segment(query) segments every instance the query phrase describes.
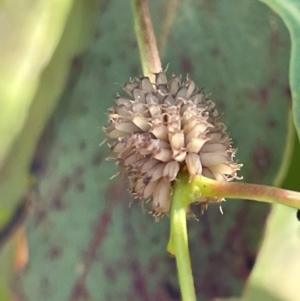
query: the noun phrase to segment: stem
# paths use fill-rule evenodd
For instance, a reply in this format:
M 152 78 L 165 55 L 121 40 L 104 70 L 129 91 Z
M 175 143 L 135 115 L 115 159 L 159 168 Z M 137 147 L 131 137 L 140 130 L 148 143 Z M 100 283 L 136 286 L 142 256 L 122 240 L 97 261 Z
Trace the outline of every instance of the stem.
M 142 65 L 143 72 L 145 76 L 149 76 L 150 80 L 154 82 L 154 73 L 158 73 L 162 70 L 161 63 L 157 46 L 156 40 L 153 29 L 148 2 L 147 0 L 132 0 L 132 4 L 134 17 L 135 28 L 138 44 Z
M 294 208 L 300 209 L 300 193 L 298 192 L 263 185 L 243 183 L 229 182 L 221 182 L 204 177 L 200 176 L 195 178 L 191 181 L 191 185 L 193 186 L 192 190 L 194 194 L 193 199 L 189 199 L 192 203 L 195 199 L 200 197 L 200 195 L 210 197 L 223 198 L 244 199 L 269 203 L 275 203 L 287 206 Z
M 168 250 L 176 256 L 176 261 L 182 297 L 182 301 L 196 301 L 196 298 L 189 254 L 187 233 L 186 216 L 187 201 L 189 200 L 187 187 L 191 187 L 185 182 L 183 185 L 179 179 L 176 185 L 172 204 L 171 221 L 171 231 L 170 240 L 168 246 Z M 154 73 L 159 73 L 162 69 L 159 54 L 152 24 L 148 2 L 147 0 L 132 0 L 132 5 L 134 14 L 135 28 L 144 75 L 149 77 L 152 82 L 155 80 Z M 181 201 L 185 199 L 185 203 Z
M 186 215 L 186 209 L 188 204 L 190 187 L 186 181 L 182 176 L 175 185 L 172 203 L 171 214 L 171 233 L 169 242 L 168 247 L 168 251 L 176 256 L 176 263 L 179 276 L 179 282 L 183 301 L 196 301 L 196 297 L 193 278 L 189 253 L 188 242 L 187 228 Z

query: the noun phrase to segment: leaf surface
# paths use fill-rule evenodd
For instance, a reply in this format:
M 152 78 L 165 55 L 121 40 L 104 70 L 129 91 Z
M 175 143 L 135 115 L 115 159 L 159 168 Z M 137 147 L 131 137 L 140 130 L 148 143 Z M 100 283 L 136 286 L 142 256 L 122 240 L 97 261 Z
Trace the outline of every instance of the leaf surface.
M 32 100 L 37 90 L 42 71 L 49 61 L 61 37 L 72 4 L 72 0 L 52 1 L 43 0 L 25 1 L 20 2 L 15 0 L 10 0 L 0 5 L 0 26 L 2 29 L 0 35 L 1 44 L 0 49 L 0 98 L 1 96 L 0 107 L 1 114 L 0 123 L 0 168 L 2 167 L 15 139 L 20 133 L 26 121 Z
M 293 103 L 293 109 L 294 121 L 299 138 L 300 136 L 300 65 L 299 61 L 300 49 L 300 5 L 299 1 L 295 0 L 288 0 L 284 1 L 276 0 L 260 0 L 267 4 L 277 13 L 278 13 L 285 23 L 289 31 L 291 39 L 291 46 L 290 68 L 289 72 L 290 78 L 290 84 L 292 93 Z

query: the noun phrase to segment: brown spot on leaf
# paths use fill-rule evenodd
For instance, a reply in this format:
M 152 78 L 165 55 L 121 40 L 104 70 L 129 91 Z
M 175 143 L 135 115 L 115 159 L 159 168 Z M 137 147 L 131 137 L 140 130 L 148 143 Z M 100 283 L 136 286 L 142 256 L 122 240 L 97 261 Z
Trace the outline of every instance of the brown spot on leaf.
M 95 30 L 95 31 L 93 36 L 95 41 L 99 40 L 100 36 L 101 38 L 101 33 L 100 29 L 99 29 Z
M 76 184 L 76 190 L 81 193 L 85 191 L 85 186 L 84 182 L 80 182 Z
M 160 243 L 160 239 L 159 235 L 155 235 L 151 237 L 151 243 L 152 245 L 156 245 Z
M 155 258 L 150 258 L 148 263 L 148 267 L 147 269 L 149 274 L 153 274 L 153 275 L 157 273 L 159 269 L 159 263 L 157 259 Z
M 216 99 L 215 103 L 216 103 L 218 110 L 218 112 L 223 113 L 221 112 L 226 112 L 226 105 L 225 101 L 224 101 L 220 99 Z
M 194 68 L 193 67 L 193 63 L 192 65 L 191 59 L 182 54 L 180 57 L 180 62 L 181 68 L 184 72 L 185 73 L 190 74 L 192 73 Z
M 251 90 L 249 89 L 245 89 L 244 92 L 245 96 L 251 99 L 251 101 L 253 101 L 259 104 L 264 106 L 268 104 L 269 100 L 269 93 L 268 88 L 263 86 L 256 91 Z
M 260 175 L 263 176 L 268 170 L 270 166 L 271 162 L 271 153 L 269 147 L 268 147 L 264 144 L 260 142 L 259 141 L 256 145 L 254 150 L 252 154 L 252 166 L 254 170 L 255 173 Z
M 64 176 L 58 181 L 57 186 L 55 190 L 51 192 L 52 196 L 51 199 L 51 203 L 52 207 L 56 210 L 61 210 L 66 208 L 66 204 L 64 201 L 64 195 L 71 187 L 72 186 L 76 188 L 77 190 L 84 191 L 81 189 L 84 189 L 84 185 L 82 181 L 81 182 L 81 178 L 84 173 L 85 169 L 81 166 L 77 166 L 74 170 L 71 175 L 67 176 Z
M 278 121 L 274 119 L 270 120 L 269 120 L 267 124 L 269 127 L 273 129 L 277 127 L 278 125 Z
M 93 166 L 100 166 L 102 162 L 103 158 L 103 157 L 102 153 L 98 152 L 92 156 L 91 162 Z
M 105 67 L 107 68 L 110 67 L 112 62 L 111 63 L 111 58 L 109 57 L 105 57 L 101 58 L 101 64 Z
M 137 298 L 138 296 L 141 297 L 137 299 L 145 298 L 146 300 L 148 299 L 147 295 L 148 295 L 147 291 L 146 282 L 145 278 L 141 271 L 141 269 L 138 263 L 139 262 L 134 261 L 133 260 L 129 266 L 131 271 L 131 273 L 134 277 L 133 282 L 133 288 L 134 294 Z
M 269 98 L 269 92 L 267 88 L 265 87 L 263 87 L 258 90 L 258 99 L 261 103 L 265 105 L 268 104 Z
M 79 300 L 81 301 L 86 300 L 90 300 L 90 295 L 84 284 L 80 284 L 76 286 L 75 285 L 74 290 L 73 290 L 69 300 L 72 301 Z
M 82 166 L 78 166 L 74 171 L 73 176 L 74 180 L 75 180 L 81 177 L 84 173 L 84 168 Z
M 78 149 L 81 151 L 84 151 L 86 148 L 86 143 L 83 139 L 82 141 L 80 141 L 78 145 Z
M 221 52 L 219 46 L 216 46 L 212 48 L 211 51 L 212 56 L 217 57 L 219 56 Z
M 62 210 L 66 208 L 66 204 L 63 201 L 61 197 L 57 195 L 58 196 L 54 196 L 54 199 L 53 197 L 51 204 L 52 202 L 52 207 L 56 210 Z
M 114 270 L 111 266 L 107 266 L 105 269 L 105 274 L 107 278 L 110 282 L 115 282 L 116 278 L 116 274 Z
M 45 210 L 37 209 L 34 214 L 35 221 L 35 225 L 36 227 L 40 225 L 46 218 L 47 216 L 47 212 Z
M 62 253 L 62 248 L 58 246 L 52 246 L 49 251 L 47 255 L 47 259 L 48 258 L 51 260 L 55 260 L 61 257 Z
M 114 201 L 119 201 L 124 199 L 124 195 L 126 195 L 125 190 L 126 190 L 125 187 L 124 182 L 120 180 L 120 181 L 113 183 L 110 185 L 108 187 L 105 192 L 105 197 L 109 202 Z
M 210 14 L 215 13 L 216 10 L 215 5 L 215 1 L 213 0 L 203 0 L 203 7 L 206 11 L 210 13 Z
M 61 183 L 61 188 L 64 193 L 66 191 L 70 188 L 71 180 L 68 176 L 64 176 L 66 177 L 63 177 L 60 183 Z

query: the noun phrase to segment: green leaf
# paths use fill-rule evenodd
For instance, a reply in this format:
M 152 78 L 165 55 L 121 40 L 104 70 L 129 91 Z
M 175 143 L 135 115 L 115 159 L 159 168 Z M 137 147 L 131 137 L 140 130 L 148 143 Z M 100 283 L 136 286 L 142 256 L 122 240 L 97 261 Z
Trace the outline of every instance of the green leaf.
M 299 235 L 299 223 L 296 218 L 296 211 L 280 206 L 274 206 L 268 221 L 268 226 L 265 239 L 260 252 L 260 257 L 256 267 L 252 275 L 250 282 L 260 286 L 271 290 L 275 293 L 289 300 L 299 300 L 299 287 L 297 281 L 299 274 L 298 255 L 300 250 Z M 299 1 L 285 0 L 286 1 L 274 0 L 261 0 L 268 5 L 281 17 L 288 29 L 290 34 L 291 42 L 290 66 L 289 75 L 291 91 L 293 102 L 293 112 L 294 122 L 298 135 L 295 139 L 292 158 L 286 179 L 284 181 L 282 186 L 287 189 L 296 190 L 300 190 L 299 181 L 299 170 L 300 164 L 299 157 L 300 145 L 299 147 L 300 125 L 300 105 L 299 107 L 300 95 L 299 91 L 300 83 L 300 66 L 299 62 L 300 44 L 300 5 Z M 247 291 L 252 291 L 251 285 Z M 291 279 L 287 283 L 285 279 Z
M 129 1 L 117 0 L 108 2 L 99 15 L 96 32 L 92 43 L 84 55 L 77 59 L 73 66 L 70 79 L 55 115 L 44 134 L 33 165 L 34 171 L 39 178 L 38 187 L 40 198 L 35 211 L 27 222 L 30 257 L 29 265 L 22 275 L 23 293 L 28 300 L 172 300 L 179 298 L 175 261 L 166 254 L 166 249 L 169 233 L 169 218 L 165 217 L 157 224 L 135 201 L 129 209 L 130 196 L 125 193 L 124 179 L 108 180 L 116 171 L 112 164 L 104 160 L 108 153 L 106 147 L 97 145 L 105 137 L 99 128 L 106 124 L 106 111 L 121 86 L 128 78 L 141 75 Z M 258 1 L 194 1 L 180 3 L 166 42 L 163 60 L 165 66 L 169 63 L 169 73 L 186 73 L 208 92 L 213 91 L 212 99 L 217 103 L 219 111 L 224 113 L 224 121 L 233 137 L 234 145 L 238 147 L 238 157 L 244 165 L 242 173 L 247 181 L 262 183 L 272 183 L 280 167 L 287 142 L 289 99 L 288 90 L 288 71 L 289 41 L 288 34 L 280 19 Z M 269 207 L 249 202 L 232 202 L 228 201 L 222 206 L 225 214 L 221 215 L 218 207 L 211 206 L 202 217 L 198 209 L 194 209 L 199 221 L 189 220 L 190 247 L 195 281 L 199 300 L 205 300 L 216 295 L 224 297 L 241 295 L 245 281 L 253 266 Z M 162 31 L 164 20 L 169 20 L 166 1 L 152 1 L 152 10 L 158 37 Z
M 91 17 L 96 15 L 95 9 L 98 5 L 98 0 L 89 1 L 89 5 L 86 5 L 85 1 L 78 1 L 73 5 L 67 22 L 62 35 L 61 40 L 49 63 L 44 68 L 35 91 L 34 97 L 31 101 L 30 109 L 27 113 L 27 117 L 23 125 L 20 133 L 0 170 L 0 211 L 13 211 L 34 180 L 29 176 L 31 162 L 39 138 L 45 126 L 57 104 L 59 97 L 63 90 L 68 77 L 71 63 L 78 54 L 83 51 L 91 37 L 94 19 Z M 19 117 L 17 110 L 14 114 Z
M 33 181 L 29 178 L 31 162 L 37 142 L 44 127 L 56 105 L 69 73 L 70 65 L 76 55 L 82 51 L 91 37 L 94 17 L 97 12 L 98 0 L 88 2 L 78 0 L 74 5 L 69 1 L 23 1 L 21 6 L 18 1 L 10 1 L 4 5 L 0 4 L 0 23 L 8 27 L 0 33 L 7 34 L 2 41 L 9 41 L 0 45 L 0 67 L 1 71 L 0 80 L 1 109 L 0 128 L 0 231 L 12 214 Z M 0 252 L 0 285 L 1 289 L 0 299 L 5 301 L 3 289 L 7 289 L 6 296 L 10 288 L 6 285 L 12 280 L 8 270 L 13 268 L 9 259 L 12 255 L 12 247 L 9 252 L 1 248 Z
M 279 0 L 260 0 L 267 4 L 277 13 L 278 13 L 285 23 L 290 33 L 291 41 L 292 45 L 291 49 L 290 66 L 290 85 L 292 93 L 293 103 L 293 109 L 294 121 L 299 138 L 300 136 L 300 66 L 299 62 L 300 48 L 300 2 L 296 0 L 287 0 L 283 1 Z
M 251 296 L 255 293 L 256 287 L 259 287 L 268 290 L 286 300 L 299 300 L 299 287 L 298 283 L 299 275 L 299 262 L 298 255 L 300 251 L 299 222 L 296 217 L 296 210 L 287 207 L 275 205 L 269 217 L 265 237 L 260 249 L 260 255 L 250 278 L 250 285 L 248 285 L 246 292 Z M 300 159 L 299 155 L 300 149 L 299 138 L 294 134 L 294 144 L 292 160 L 291 160 L 287 176 L 282 184 L 282 188 L 293 190 L 300 191 L 299 179 Z M 250 300 L 264 300 L 266 299 L 250 298 L 243 299 L 243 301 Z
M 12 154 L 13 147 L 27 121 L 34 97 L 37 92 L 42 73 L 52 56 L 61 37 L 72 4 L 71 0 L 55 1 L 40 0 L 36 1 L 12 1 L 0 1 L 0 25 L 1 29 L 0 60 L 0 110 L 1 114 L 0 119 L 0 228 L 7 222 L 20 199 L 28 187 L 28 170 L 20 161 L 14 166 L 10 162 L 16 159 Z M 9 271 L 12 267 L 13 243 L 9 242 L 7 246 L 1 248 L 0 263 L 0 300 L 10 300 L 9 288 L 10 276 Z M 28 139 L 22 149 L 22 154 L 28 145 Z M 42 124 L 37 124 L 41 129 Z M 49 113 L 44 109 L 44 113 Z
M 1 301 L 12 301 L 11 297 L 10 288 L 12 271 L 14 250 L 15 245 L 13 240 L 11 240 L 3 247 L 1 247 L 0 265 L 1 269 L 0 278 L 0 297 Z
M 1 98 L 0 109 L 1 113 L 0 124 L 0 169 L 3 165 L 5 159 L 9 153 L 16 138 L 20 133 L 27 119 L 31 104 L 38 87 L 42 71 L 50 60 L 60 39 L 72 4 L 72 0 L 53 1 L 42 0 L 34 1 L 22 1 L 22 5 L 18 0 L 11 0 L 1 4 L 0 9 L 1 44 L 0 49 L 0 91 Z

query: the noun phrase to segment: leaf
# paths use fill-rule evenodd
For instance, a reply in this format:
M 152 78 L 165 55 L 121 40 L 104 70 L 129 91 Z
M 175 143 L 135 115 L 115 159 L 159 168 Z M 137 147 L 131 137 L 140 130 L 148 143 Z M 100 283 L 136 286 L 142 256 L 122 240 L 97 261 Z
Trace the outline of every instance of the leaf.
M 10 289 L 10 284 L 12 272 L 11 270 L 13 265 L 13 260 L 14 260 L 13 256 L 14 252 L 14 242 L 12 238 L 3 248 L 1 248 L 0 264 L 1 268 L 0 279 L 0 294 L 1 300 L 6 301 L 10 301 L 11 299 Z
M 29 176 L 31 162 L 38 139 L 44 127 L 57 103 L 58 97 L 62 91 L 69 73 L 69 66 L 75 55 L 82 51 L 90 37 L 93 18 L 89 19 L 95 12 L 97 1 L 90 1 L 88 5 L 83 1 L 77 1 L 73 6 L 66 25 L 59 17 L 65 13 L 68 18 L 68 12 L 59 11 L 64 7 L 66 11 L 66 1 L 62 1 L 56 5 L 48 1 L 31 1 L 16 5 L 16 1 L 11 1 L 4 7 L 11 12 L 11 19 L 5 21 L 9 29 L 6 33 L 16 39 L 15 49 L 10 49 L 11 45 L 5 44 L 0 50 L 8 55 L 0 58 L 0 69 L 3 64 L 12 63 L 0 76 L 0 86 L 6 88 L 1 90 L 1 99 L 5 99 L 6 91 L 14 92 L 14 100 L 0 102 L 1 113 L 0 128 L 1 149 L 3 157 L 0 162 L 0 234 L 3 226 L 11 216 L 32 182 Z M 9 290 L 6 286 L 11 276 L 8 272 L 8 267 L 13 268 L 8 256 L 12 257 L 12 251 L 6 252 L 1 247 L 0 278 L 0 286 Z M 20 79 L 18 72 L 22 72 L 24 66 L 30 69 L 30 75 Z M 63 33 L 62 39 L 54 53 L 54 51 L 60 38 L 58 34 L 60 25 Z M 0 25 L 1 17 L 6 18 L 5 13 L 0 5 Z M 25 16 L 35 20 L 30 20 L 29 25 L 24 21 Z M 5 123 L 4 127 L 10 131 L 6 132 L 1 126 L 1 122 Z M 4 300 L 4 292 L 1 291 L 0 299 Z M 19 78 L 19 87 L 14 86 Z M 12 73 L 5 78 L 6 71 Z M 35 25 L 41 31 L 36 33 Z M 17 43 L 24 43 L 23 48 Z M 1 61 L 4 57 L 8 61 Z M 5 163 L 1 161 L 5 156 Z M 10 115 L 5 115 L 8 110 Z M 9 139 L 4 138 L 9 134 Z M 17 6 L 21 11 L 16 10 Z M 38 16 L 34 17 L 37 12 Z
M 44 0 L 34 1 L 23 1 L 21 5 L 17 0 L 12 0 L 0 5 L 0 11 L 1 42 L 0 51 L 0 84 L 1 98 L 0 109 L 1 113 L 0 126 L 0 169 L 16 138 L 20 133 L 27 119 L 29 110 L 34 96 L 37 90 L 42 71 L 49 61 L 60 39 L 72 4 L 72 0 L 54 1 L 48 1 Z
M 72 70 L 70 79 L 55 115 L 47 127 L 33 162 L 34 171 L 38 178 L 39 201 L 33 214 L 27 221 L 30 261 L 20 280 L 22 288 L 18 291 L 27 300 L 175 300 L 180 298 L 174 259 L 165 254 L 169 231 L 169 220 L 166 216 L 158 223 L 154 223 L 153 218 L 146 214 L 135 201 L 129 209 L 130 197 L 125 191 L 124 179 L 108 180 L 116 171 L 112 164 L 104 160 L 108 153 L 105 147 L 97 147 L 104 136 L 98 128 L 106 124 L 106 111 L 124 81 L 141 74 L 129 2 L 120 0 L 114 0 L 103 6 L 98 20 L 94 39 L 85 54 L 76 60 Z M 280 166 L 287 142 L 289 100 L 288 87 L 288 34 L 280 20 L 258 1 L 198 1 L 180 2 L 165 48 L 164 64 L 170 63 L 169 72 L 186 73 L 208 92 L 213 91 L 212 99 L 216 102 L 220 112 L 224 111 L 224 119 L 238 149 L 238 157 L 244 165 L 243 174 L 248 182 L 272 183 Z M 225 214 L 221 215 L 218 207 L 211 206 L 203 216 L 194 208 L 200 222 L 189 220 L 190 247 L 197 291 L 200 301 L 217 296 L 224 297 L 237 296 L 242 293 L 244 283 L 254 264 L 269 206 L 247 202 L 232 202 L 228 200 L 223 207 Z M 167 1 L 150 2 L 158 36 L 165 20 Z M 74 80 L 74 74 L 78 74 L 78 81 Z
M 275 293 L 289 300 L 298 300 L 300 291 L 297 281 L 292 280 L 299 278 L 299 272 L 298 255 L 300 250 L 299 231 L 299 223 L 296 218 L 296 211 L 289 208 L 285 208 L 281 206 L 274 206 L 271 214 L 268 220 L 268 226 L 265 239 L 261 248 L 259 260 L 253 273 L 250 282 L 270 290 Z M 299 154 L 300 148 L 299 143 L 299 128 L 300 124 L 299 111 L 299 82 L 300 84 L 299 69 L 300 66 L 298 60 L 300 48 L 300 5 L 299 1 L 291 1 L 261 0 L 267 4 L 282 18 L 290 33 L 292 47 L 291 48 L 289 77 L 292 97 L 293 101 L 293 112 L 294 122 L 298 135 L 295 139 L 293 147 L 293 155 L 287 175 L 282 185 L 286 189 L 299 190 L 299 171 L 300 163 Z M 250 285 L 247 291 L 252 290 Z M 291 279 L 287 283 L 285 279 Z
M 28 173 L 26 169 L 21 170 L 19 165 L 15 167 L 24 178 L 25 189 L 15 189 L 20 183 L 20 177 L 11 176 L 11 166 L 5 166 L 5 162 L 27 119 L 33 99 L 38 87 L 42 72 L 49 61 L 60 39 L 70 8 L 72 1 L 66 0 L 55 3 L 43 0 L 35 1 L 20 1 L 11 0 L 0 3 L 0 25 L 1 29 L 0 62 L 0 109 L 1 115 L 0 124 L 0 229 L 7 222 L 20 199 L 28 187 Z M 0 294 L 1 300 L 9 300 L 9 287 L 10 275 L 9 271 L 12 267 L 14 248 L 13 240 L 8 245 L 1 249 L 0 272 Z M 7 191 L 7 182 L 14 182 Z M 11 194 L 16 196 L 14 200 L 10 199 Z M 57 20 L 54 24 L 53 19 Z
M 59 97 L 62 92 L 68 76 L 70 65 L 76 55 L 84 49 L 91 36 L 91 29 L 93 26 L 93 18 L 89 18 L 93 15 L 99 0 L 95 0 L 86 5 L 84 1 L 77 1 L 73 6 L 61 40 L 51 60 L 41 75 L 37 89 L 31 103 L 27 118 L 20 134 L 0 171 L 0 211 L 7 211 L 11 213 L 19 202 L 33 181 L 30 177 L 30 166 L 36 145 L 44 127 L 56 106 Z M 13 113 L 18 116 L 18 112 Z
M 277 0 L 260 0 L 267 4 L 277 13 L 278 13 L 285 23 L 290 33 L 292 46 L 291 50 L 290 67 L 290 84 L 292 93 L 293 103 L 293 109 L 294 121 L 299 138 L 300 136 L 300 70 L 299 58 L 300 50 L 300 5 L 299 1 L 295 0 L 287 0 L 283 1 Z
M 286 300 L 298 300 L 300 291 L 298 283 L 300 268 L 298 255 L 300 250 L 299 222 L 296 217 L 296 210 L 282 206 L 274 205 L 271 213 L 269 217 L 265 237 L 263 243 L 260 249 L 260 256 L 251 275 L 250 282 L 246 290 L 248 296 L 255 292 L 255 286 L 268 290 Z M 293 154 L 287 176 L 282 184 L 282 188 L 299 191 L 299 179 L 300 157 L 299 159 L 300 146 L 298 137 L 294 134 L 294 143 Z M 257 298 L 246 299 L 242 301 L 250 300 L 266 300 Z

